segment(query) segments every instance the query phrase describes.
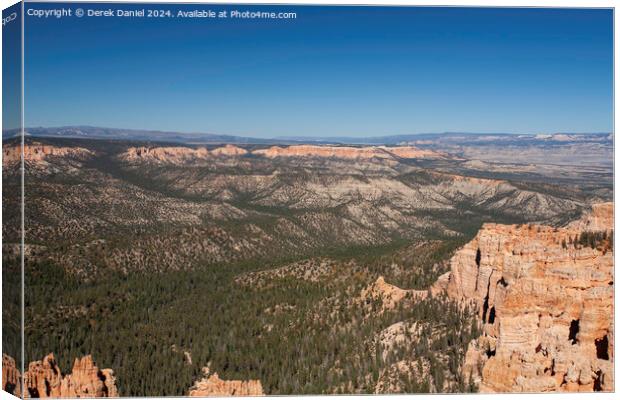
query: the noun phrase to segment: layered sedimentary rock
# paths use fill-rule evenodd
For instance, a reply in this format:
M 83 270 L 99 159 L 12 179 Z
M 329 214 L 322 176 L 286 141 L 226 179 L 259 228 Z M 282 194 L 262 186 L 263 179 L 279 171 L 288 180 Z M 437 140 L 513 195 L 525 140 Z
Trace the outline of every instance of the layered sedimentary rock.
M 124 161 L 144 161 L 156 163 L 181 163 L 194 162 L 199 160 L 203 160 L 208 157 L 209 151 L 203 147 L 195 149 L 187 147 L 134 147 L 130 148 L 119 156 Z
M 211 153 L 217 156 L 239 156 L 243 155 L 248 154 L 248 151 L 242 148 L 233 145 L 227 144 L 227 145 L 213 149 Z
M 193 397 L 222 396 L 263 396 L 264 394 L 260 380 L 249 380 L 245 381 L 237 380 L 224 380 L 220 379 L 217 373 L 210 374 L 208 368 L 204 368 L 204 373 L 205 377 L 195 383 L 189 392 L 189 396 Z
M 404 158 L 445 158 L 446 155 L 432 150 L 417 148 L 419 147 L 409 146 L 387 147 L 381 146 L 380 148 L 385 150 L 399 157 Z
M 41 162 L 51 156 L 64 157 L 73 157 L 84 158 L 93 155 L 91 151 L 87 149 L 76 147 L 67 147 L 48 145 L 38 143 L 24 144 L 24 160 L 27 162 Z M 3 166 L 11 165 L 21 161 L 21 145 L 9 145 L 7 146 L 3 146 Z
M 21 398 L 21 375 L 19 369 L 17 368 L 15 360 L 4 353 L 2 356 L 2 390 Z
M 600 215 L 590 224 L 572 224 L 564 228 L 530 225 L 509 225 L 485 224 L 474 239 L 457 252 L 451 260 L 451 272 L 434 286 L 435 293 L 445 288 L 449 297 L 477 305 L 483 335 L 472 342 L 467 351 L 463 372 L 478 384 L 481 392 L 609 391 L 613 390 L 614 339 L 613 334 L 613 251 L 607 234 L 600 236 L 595 245 L 575 243 L 575 238 L 581 236 L 583 227 L 607 230 L 612 228 L 608 206 L 595 206 L 593 210 Z
M 602 231 L 607 230 L 613 227 L 613 223 L 614 213 L 612 201 L 607 203 L 601 203 L 592 205 L 592 210 L 584 214 L 580 219 L 569 224 L 568 227 L 579 230 L 586 231 L 586 230 L 593 231 Z
M 183 164 L 208 160 L 210 156 L 243 156 L 249 152 L 242 148 L 229 144 L 224 146 L 209 150 L 205 147 L 193 148 L 181 146 L 175 147 L 133 147 L 128 149 L 118 157 L 122 160 L 130 162 L 143 161 L 161 164 Z
M 387 310 L 394 309 L 398 304 L 408 296 L 412 299 L 421 300 L 427 297 L 429 291 L 423 290 L 403 289 L 385 282 L 384 277 L 380 276 L 376 281 L 371 284 L 361 292 L 360 300 L 364 303 L 368 304 L 372 301 L 380 301 L 382 310 Z
M 395 156 L 402 158 L 441 158 L 444 156 L 434 151 L 421 149 L 411 146 L 396 147 L 374 146 L 360 147 L 338 146 L 298 145 L 284 147 L 274 146 L 266 149 L 254 150 L 253 154 L 260 155 L 271 158 L 280 157 L 317 157 L 351 159 L 392 158 Z
M 93 361 L 90 355 L 74 361 L 71 374 L 63 375 L 57 364 L 53 354 L 49 354 L 40 361 L 31 362 L 24 376 L 25 397 L 53 398 L 78 397 L 118 397 L 118 392 L 115 383 L 115 378 L 111 369 L 100 370 Z

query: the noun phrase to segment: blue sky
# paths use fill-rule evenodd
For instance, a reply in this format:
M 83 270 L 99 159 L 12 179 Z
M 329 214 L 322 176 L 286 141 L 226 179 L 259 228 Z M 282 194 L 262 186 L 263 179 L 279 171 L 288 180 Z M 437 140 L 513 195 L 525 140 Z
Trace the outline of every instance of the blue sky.
M 2 124 L 4 129 L 11 129 L 21 127 L 21 21 L 21 4 L 16 4 L 2 11 L 2 17 L 7 21 L 3 27 L 2 48 Z
M 26 18 L 26 126 L 92 125 L 110 127 L 217 133 L 261 137 L 289 135 L 318 136 L 370 136 L 451 131 L 490 132 L 612 132 L 613 18 L 612 10 L 469 8 L 412 8 L 174 5 L 169 9 L 262 10 L 297 12 L 295 20 L 214 20 L 175 18 L 150 19 L 106 18 Z M 91 4 L 83 8 L 119 8 L 119 4 Z M 60 7 L 30 3 L 25 8 Z M 144 4 L 122 8 L 145 8 Z

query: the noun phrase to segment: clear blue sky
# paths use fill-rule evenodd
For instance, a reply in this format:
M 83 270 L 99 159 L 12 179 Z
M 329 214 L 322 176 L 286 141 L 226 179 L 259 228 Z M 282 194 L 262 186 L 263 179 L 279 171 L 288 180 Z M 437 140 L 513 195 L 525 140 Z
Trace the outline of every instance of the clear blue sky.
M 16 4 L 3 10 L 2 17 L 7 21 L 3 27 L 2 46 L 2 125 L 4 129 L 13 129 L 21 126 L 21 17 L 21 4 Z
M 452 131 L 489 132 L 612 132 L 613 18 L 612 10 L 538 9 L 325 7 L 177 5 L 170 6 L 171 10 L 213 9 L 269 10 L 297 12 L 296 20 L 244 20 L 83 18 L 45 19 L 26 17 L 26 126 L 82 125 L 227 134 L 263 137 L 287 135 L 324 136 L 342 135 L 367 136 Z M 84 8 L 119 8 L 119 4 L 99 4 Z M 26 8 L 47 6 L 31 3 Z

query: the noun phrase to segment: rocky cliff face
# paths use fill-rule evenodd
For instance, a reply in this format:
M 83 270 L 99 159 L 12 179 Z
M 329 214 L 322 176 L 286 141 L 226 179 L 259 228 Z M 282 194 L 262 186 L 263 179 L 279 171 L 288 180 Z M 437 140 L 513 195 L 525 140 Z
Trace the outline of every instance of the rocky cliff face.
M 194 397 L 203 397 L 214 396 L 218 397 L 227 396 L 263 396 L 264 394 L 260 380 L 250 380 L 246 381 L 236 380 L 224 380 L 220 379 L 217 373 L 211 375 L 208 368 L 204 368 L 205 377 L 202 379 L 196 382 L 189 392 L 189 396 Z
M 380 276 L 377 280 L 364 289 L 361 293 L 359 301 L 368 305 L 373 301 L 380 301 L 382 311 L 389 310 L 396 308 L 400 302 L 404 300 L 408 296 L 414 300 L 422 300 L 427 297 L 429 291 L 425 290 L 403 289 L 385 282 L 384 276 Z
M 144 161 L 158 163 L 181 163 L 194 162 L 206 158 L 210 152 L 205 148 L 200 148 L 196 149 L 185 147 L 146 147 L 133 147 L 128 149 L 127 151 L 120 155 L 120 159 L 131 162 L 134 161 Z
M 2 390 L 21 398 L 21 375 L 18 368 L 17 369 L 15 360 L 7 355 L 3 354 L 2 359 Z
M 352 159 L 363 159 L 380 158 L 387 159 L 396 157 L 405 158 L 443 158 L 442 154 L 429 150 L 425 150 L 410 146 L 394 147 L 376 146 L 358 147 L 336 146 L 300 145 L 284 147 L 275 146 L 265 149 L 255 150 L 252 154 L 262 155 L 269 158 L 282 157 L 318 157 Z
M 584 217 L 583 222 L 562 228 L 530 225 L 512 225 L 485 224 L 474 239 L 455 254 L 451 261 L 451 273 L 441 278 L 431 291 L 435 293 L 444 288 L 450 297 L 476 305 L 484 334 L 469 345 L 463 370 L 464 374 L 477 382 L 481 392 L 608 391 L 614 389 L 613 374 L 614 345 L 613 328 L 613 248 L 606 234 L 592 245 L 576 243 L 575 238 L 581 236 L 584 228 L 607 231 L 612 229 L 611 206 L 594 206 L 594 216 Z
M 24 145 L 24 158 L 26 162 L 37 163 L 44 162 L 49 156 L 66 157 L 70 157 L 85 158 L 93 155 L 93 152 L 87 149 L 76 147 L 67 147 L 47 145 L 39 143 L 33 143 Z M 21 145 L 10 145 L 8 146 L 3 146 L 3 166 L 8 166 L 20 162 L 21 158 Z
M 445 154 L 431 150 L 418 148 L 413 146 L 399 146 L 397 147 L 380 147 L 383 149 L 399 157 L 404 158 L 444 158 L 448 157 Z
M 227 144 L 227 145 L 220 147 L 217 148 L 212 150 L 211 153 L 218 156 L 239 156 L 243 155 L 248 154 L 248 151 L 242 148 L 233 145 Z
M 121 160 L 129 162 L 137 162 L 137 161 L 161 164 L 175 164 L 179 165 L 204 161 L 209 160 L 210 156 L 227 157 L 242 156 L 248 154 L 248 150 L 232 145 L 229 144 L 210 150 L 204 147 L 193 148 L 181 146 L 175 147 L 131 147 L 119 156 Z
M 582 231 L 604 231 L 613 228 L 613 220 L 614 216 L 613 203 L 609 202 L 607 203 L 601 203 L 592 205 L 591 211 L 584 214 L 580 219 L 569 224 L 568 227 Z
M 37 398 L 94 397 L 118 397 L 113 371 L 109 369 L 100 370 L 93 361 L 91 355 L 75 360 L 71 374 L 63 375 L 57 364 L 53 354 L 48 354 L 43 360 L 30 363 L 28 369 L 24 375 L 25 397 Z

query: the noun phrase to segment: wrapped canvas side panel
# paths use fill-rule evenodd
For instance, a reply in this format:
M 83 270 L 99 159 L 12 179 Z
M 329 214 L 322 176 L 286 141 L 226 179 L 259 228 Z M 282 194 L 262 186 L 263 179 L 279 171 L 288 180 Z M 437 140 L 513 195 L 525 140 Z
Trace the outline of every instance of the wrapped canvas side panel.
M 2 296 L 2 390 L 17 396 L 23 396 L 21 380 L 23 368 L 23 304 L 22 300 L 23 288 L 22 270 L 23 262 L 22 231 L 23 160 L 22 97 L 22 3 L 18 3 L 2 11 L 3 46 L 2 101 L 3 112 L 2 173 Z

